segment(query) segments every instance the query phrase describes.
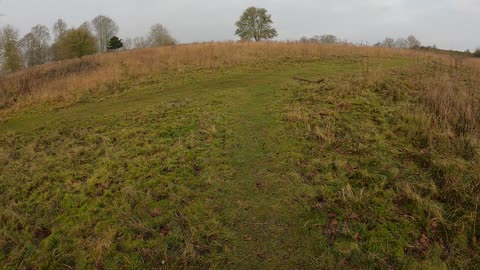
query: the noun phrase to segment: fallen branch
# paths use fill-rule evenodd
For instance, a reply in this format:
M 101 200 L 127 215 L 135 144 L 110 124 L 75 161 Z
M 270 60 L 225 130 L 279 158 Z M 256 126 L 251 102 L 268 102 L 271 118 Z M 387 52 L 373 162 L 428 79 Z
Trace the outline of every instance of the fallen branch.
M 301 82 L 312 83 L 317 84 L 322 83 L 326 80 L 325 79 L 315 80 L 310 80 L 297 77 L 293 77 L 293 79 Z

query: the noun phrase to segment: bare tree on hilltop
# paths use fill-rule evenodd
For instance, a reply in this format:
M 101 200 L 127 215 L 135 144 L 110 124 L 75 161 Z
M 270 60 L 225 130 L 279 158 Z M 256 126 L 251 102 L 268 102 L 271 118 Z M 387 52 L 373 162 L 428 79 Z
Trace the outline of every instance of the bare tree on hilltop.
M 100 15 L 92 20 L 92 24 L 93 28 L 96 33 L 98 51 L 102 53 L 107 51 L 108 43 L 112 37 L 118 34 L 119 30 L 118 26 L 113 19 L 103 15 Z
M 166 27 L 161 24 L 156 24 L 151 27 L 149 35 L 147 42 L 149 46 L 154 47 L 167 46 L 176 44 L 176 41 L 172 36 Z
M 0 30 L 0 58 L 2 65 L 2 71 L 7 72 L 13 72 L 18 70 L 22 68 L 22 61 L 21 52 L 19 46 L 19 34 L 18 30 L 14 27 L 10 25 L 4 25 Z
M 27 67 L 30 67 L 43 64 L 48 62 L 50 57 L 50 47 L 49 42 L 51 38 L 49 30 L 47 26 L 41 25 L 37 25 L 32 28 L 30 33 L 25 35 L 20 42 L 20 45 L 23 51 L 23 55 L 24 61 Z
M 67 24 L 64 20 L 60 19 L 59 19 L 54 23 L 53 28 L 53 32 L 55 40 L 56 40 L 66 33 L 68 29 L 68 25 Z
M 421 47 L 422 44 L 421 43 L 414 35 L 409 35 L 406 40 L 408 48 L 412 49 Z

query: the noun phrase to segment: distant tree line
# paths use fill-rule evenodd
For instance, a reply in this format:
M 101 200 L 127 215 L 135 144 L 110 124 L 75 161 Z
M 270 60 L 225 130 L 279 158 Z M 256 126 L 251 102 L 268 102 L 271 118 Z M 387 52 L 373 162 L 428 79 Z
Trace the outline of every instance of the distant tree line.
M 326 34 L 324 35 L 316 35 L 310 38 L 306 37 L 302 37 L 300 40 L 301 42 L 306 43 L 310 43 L 329 44 L 350 44 L 348 41 L 340 39 L 334 35 L 330 34 Z
M 471 50 L 467 50 L 463 53 L 468 56 L 480 58 L 480 48 L 478 48 L 473 52 L 469 51 Z
M 413 35 L 411 35 L 406 38 L 401 38 L 395 39 L 386 37 L 384 41 L 375 44 L 372 46 L 378 47 L 393 48 L 414 49 L 418 49 L 422 48 L 422 43 Z M 354 43 L 339 38 L 334 35 L 330 34 L 326 34 L 322 35 L 316 35 L 310 38 L 306 37 L 302 37 L 299 42 L 307 43 L 330 44 L 334 44 L 353 45 Z M 367 44 L 360 44 L 370 46 L 367 42 Z
M 472 55 L 475 57 L 480 57 L 480 48 L 476 49 L 476 50 Z
M 384 41 L 376 43 L 374 46 L 379 47 L 392 48 L 413 49 L 419 49 L 422 45 L 422 44 L 414 35 L 410 35 L 406 38 L 401 38 L 393 39 L 395 38 L 386 37 Z
M 81 57 L 97 53 L 103 53 L 116 50 L 164 46 L 176 44 L 176 41 L 170 33 L 163 25 L 159 24 L 153 25 L 147 37 L 140 37 L 133 39 L 128 38 L 124 41 L 117 36 L 119 32 L 119 25 L 112 19 L 103 15 L 99 15 L 91 21 L 87 21 L 77 27 L 69 27 L 65 21 L 60 19 L 55 22 L 51 30 L 46 25 L 37 25 L 32 27 L 31 31 L 21 38 L 19 32 L 13 25 L 6 25 L 0 28 L 0 55 L 1 73 L 5 73 L 14 72 L 26 67 L 31 67 L 44 64 L 48 62 Z

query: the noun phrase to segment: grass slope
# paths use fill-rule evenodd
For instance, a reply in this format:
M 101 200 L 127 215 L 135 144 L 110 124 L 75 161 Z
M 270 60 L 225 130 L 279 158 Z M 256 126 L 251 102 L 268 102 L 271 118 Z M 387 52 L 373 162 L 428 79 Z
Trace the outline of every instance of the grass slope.
M 6 269 L 92 269 L 199 268 L 248 269 L 337 268 L 410 269 L 469 268 L 479 264 L 476 242 L 476 207 L 468 194 L 461 208 L 446 197 L 460 195 L 438 183 L 439 174 L 453 182 L 453 173 L 467 185 L 478 180 L 478 160 L 442 141 L 435 140 L 437 149 L 428 148 L 430 132 L 425 128 L 432 112 L 423 104 L 410 79 L 417 72 L 411 60 L 399 58 L 369 59 L 368 74 L 365 60 L 353 58 L 302 60 L 284 59 L 237 65 L 228 68 L 188 69 L 181 72 L 167 71 L 139 80 L 127 77 L 114 86 L 84 95 L 74 104 L 52 103 L 17 112 L 0 124 L 0 225 L 0 266 Z M 313 82 L 301 82 L 293 78 L 302 78 Z

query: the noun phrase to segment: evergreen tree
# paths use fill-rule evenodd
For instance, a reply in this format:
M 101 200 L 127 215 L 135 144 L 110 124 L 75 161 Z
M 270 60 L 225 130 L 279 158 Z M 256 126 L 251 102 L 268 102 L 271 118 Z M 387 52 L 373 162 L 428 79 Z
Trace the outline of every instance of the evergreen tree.
M 116 36 L 113 36 L 109 41 L 107 48 L 107 49 L 111 51 L 115 51 L 123 47 L 124 46 L 122 40 Z

